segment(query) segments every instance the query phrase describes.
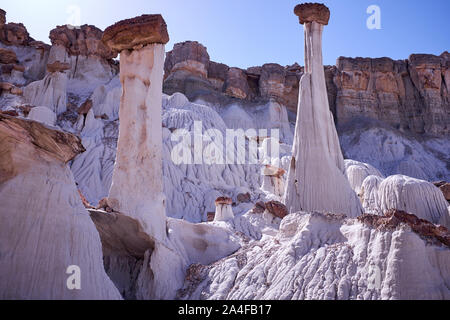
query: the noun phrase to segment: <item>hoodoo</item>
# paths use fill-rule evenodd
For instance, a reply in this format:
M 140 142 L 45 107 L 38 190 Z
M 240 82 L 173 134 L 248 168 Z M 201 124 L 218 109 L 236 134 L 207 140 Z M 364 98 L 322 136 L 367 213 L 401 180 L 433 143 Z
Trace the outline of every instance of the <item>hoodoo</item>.
M 265 166 L 262 172 L 263 176 L 263 181 L 261 189 L 264 191 L 271 193 L 279 197 L 282 197 L 284 192 L 284 182 L 283 175 L 285 174 L 285 170 L 281 168 L 275 167 L 271 165 L 265 165 Z
M 122 212 L 139 220 L 143 225 L 146 232 L 159 240 L 163 240 L 165 236 L 165 201 L 163 193 L 162 164 L 162 131 L 161 127 L 162 89 L 164 58 L 165 53 L 164 46 L 169 39 L 165 22 L 161 15 L 145 15 L 135 18 L 121 21 L 107 28 L 104 33 L 102 40 L 109 48 L 120 53 L 120 79 L 123 89 L 120 106 L 119 116 L 120 120 L 118 145 L 116 159 L 108 201 L 109 206 L 115 211 Z
M 231 220 L 235 217 L 234 216 L 232 209 L 232 199 L 228 197 L 218 197 L 215 202 L 216 208 L 215 217 L 214 221 L 224 221 Z
M 358 216 L 362 211 L 360 202 L 345 176 L 345 165 L 332 115 L 329 108 L 322 56 L 322 34 L 324 26 L 328 24 L 330 13 L 328 8 L 322 4 L 305 3 L 296 6 L 294 12 L 299 18 L 300 24 L 304 24 L 305 54 L 305 72 L 300 81 L 300 91 L 294 142 L 285 196 L 285 202 L 289 212 L 304 211 L 326 211 L 344 213 L 350 217 Z

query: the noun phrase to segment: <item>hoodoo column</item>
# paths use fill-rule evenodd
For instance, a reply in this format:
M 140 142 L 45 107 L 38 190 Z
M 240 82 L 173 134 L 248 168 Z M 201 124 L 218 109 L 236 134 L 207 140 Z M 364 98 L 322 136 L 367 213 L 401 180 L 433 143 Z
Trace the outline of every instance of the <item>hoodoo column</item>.
M 322 56 L 322 34 L 324 26 L 328 24 L 330 13 L 329 9 L 323 4 L 311 3 L 296 5 L 294 12 L 299 18 L 300 24 L 304 24 L 305 54 L 305 73 L 300 81 L 300 91 L 292 159 L 288 177 L 285 195 L 285 204 L 290 212 L 303 211 L 324 211 L 342 213 L 352 217 L 359 215 L 362 211 L 360 202 L 344 174 L 344 161 L 332 115 L 329 108 Z
M 119 116 L 120 120 L 117 154 L 108 201 L 108 205 L 115 211 L 123 213 L 138 219 L 143 225 L 146 232 L 159 240 L 163 240 L 165 236 L 165 201 L 163 193 L 162 164 L 162 134 L 161 119 L 162 89 L 164 58 L 165 53 L 164 46 L 169 40 L 166 24 L 161 15 L 144 15 L 139 17 L 121 21 L 107 28 L 104 33 L 102 41 L 112 49 L 120 53 L 120 78 L 123 90 L 121 99 Z

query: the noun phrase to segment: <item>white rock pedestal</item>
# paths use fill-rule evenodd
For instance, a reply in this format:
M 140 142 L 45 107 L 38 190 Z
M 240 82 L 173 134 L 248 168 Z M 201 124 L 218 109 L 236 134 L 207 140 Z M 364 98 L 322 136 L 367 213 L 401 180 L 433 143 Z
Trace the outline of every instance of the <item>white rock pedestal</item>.
M 220 197 L 215 200 L 216 209 L 214 221 L 226 221 L 234 219 L 234 214 L 232 210 L 232 199 L 227 197 Z
M 157 240 L 166 241 L 166 230 L 165 199 L 163 193 L 162 164 L 162 88 L 165 52 L 164 46 L 169 40 L 166 24 L 161 15 L 145 15 L 120 21 L 106 29 L 101 41 L 112 50 L 120 53 L 120 79 L 122 86 L 122 94 L 119 113 L 120 123 L 116 160 L 107 204 L 115 211 L 123 213 L 138 220 L 142 225 L 145 232 Z

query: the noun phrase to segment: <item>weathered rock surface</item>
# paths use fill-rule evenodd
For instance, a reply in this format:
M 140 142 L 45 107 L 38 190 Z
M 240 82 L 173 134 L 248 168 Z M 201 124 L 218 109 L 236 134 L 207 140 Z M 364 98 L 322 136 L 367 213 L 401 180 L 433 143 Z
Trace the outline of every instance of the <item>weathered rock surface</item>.
M 445 230 L 430 224 L 405 215 L 405 219 L 393 223 L 393 228 L 380 228 L 367 219 L 347 219 L 338 215 L 300 212 L 288 215 L 281 223 L 280 230 L 276 236 L 262 241 L 251 243 L 228 257 L 210 265 L 192 265 L 188 271 L 183 288 L 178 293 L 178 299 L 205 299 L 256 300 L 263 299 L 300 300 L 344 300 L 435 299 L 450 299 L 449 278 L 450 249 L 440 241 L 433 241 L 438 237 L 445 239 L 449 235 Z M 391 218 L 375 217 L 380 220 L 388 220 Z
M 0 28 L 0 42 L 6 45 L 26 45 L 33 41 L 24 25 L 21 23 L 9 23 L 3 24 Z
M 0 233 L 0 283 L 0 299 L 121 299 L 120 294 L 106 274 L 103 265 L 100 238 L 79 197 L 72 174 L 66 163 L 84 150 L 80 139 L 68 133 L 52 130 L 37 122 L 11 117 L 0 114 L 0 188 L 1 216 Z M 81 272 L 81 290 L 70 290 L 70 275 L 74 272 L 69 266 L 77 266 Z
M 385 212 L 384 216 L 365 214 L 359 217 L 358 220 L 373 227 L 383 229 L 395 229 L 402 223 L 406 224 L 423 239 L 428 242 L 435 245 L 439 245 L 443 244 L 450 248 L 450 233 L 447 227 L 436 225 L 424 219 L 421 219 L 414 215 L 396 209 L 392 209 Z
M 387 58 L 370 59 L 366 58 L 337 58 L 337 72 L 334 78 L 337 89 L 336 99 L 337 119 L 338 124 L 344 124 L 357 117 L 364 117 L 379 120 L 406 131 L 411 131 L 416 133 L 445 134 L 450 133 L 450 116 L 449 91 L 442 79 L 449 73 L 447 55 L 443 54 L 439 57 L 432 55 L 411 55 L 409 60 L 397 61 Z
M 363 182 L 360 191 L 363 204 L 366 212 L 375 213 L 380 215 L 391 209 L 404 211 L 415 215 L 420 218 L 450 228 L 450 213 L 448 209 L 448 203 L 439 189 L 430 182 L 401 175 L 396 175 L 388 177 L 384 180 L 378 176 L 370 175 Z
M 266 210 L 274 216 L 279 218 L 282 219 L 288 215 L 289 213 L 286 207 L 283 203 L 276 201 L 270 201 L 265 203 Z
M 164 68 L 166 75 L 180 70 L 184 70 L 196 76 L 203 78 L 207 78 L 210 59 L 206 47 L 195 41 L 189 41 L 175 44 L 172 50 L 166 53 L 166 58 Z
M 95 26 L 89 25 L 84 25 L 76 28 L 66 25 L 59 26 L 50 31 L 50 37 L 52 44 L 47 63 L 47 71 L 51 73 L 54 72 L 61 72 L 65 73 L 70 81 L 81 81 L 81 86 L 85 86 L 94 87 L 108 82 L 118 73 L 118 67 L 113 58 L 117 57 L 117 53 L 102 42 L 103 32 Z
M 450 202 L 450 183 L 446 183 L 439 187 L 439 188 L 442 192 L 446 200 Z
M 229 68 L 227 65 L 211 61 L 209 62 L 208 73 L 208 79 L 213 85 L 216 89 L 217 90 L 221 92 L 224 84 L 227 78 Z
M 51 73 L 54 72 L 61 72 L 72 69 L 69 63 L 66 63 L 58 61 L 55 61 L 52 63 L 47 64 L 47 71 Z
M 68 79 L 66 74 L 59 72 L 47 74 L 44 79 L 30 83 L 29 85 L 24 88 L 24 98 L 27 103 L 38 106 L 45 106 L 51 109 L 57 115 L 67 110 L 67 85 Z
M 0 27 L 4 25 L 6 22 L 6 12 L 2 9 L 0 9 Z
M 7 49 L 0 48 L 0 63 L 3 64 L 14 64 L 18 62 L 17 57 L 14 51 Z
M 389 58 L 353 58 L 339 57 L 335 66 L 324 66 L 325 77 L 330 109 L 338 125 L 343 125 L 356 118 L 364 118 L 382 121 L 396 128 L 407 132 L 446 135 L 450 132 L 450 101 L 448 84 L 450 80 L 450 54 L 444 52 L 440 57 L 428 54 L 411 55 L 408 60 L 393 60 Z M 179 92 L 185 93 L 191 101 L 208 94 L 228 96 L 249 101 L 266 101 L 273 99 L 295 113 L 297 112 L 299 81 L 305 69 L 297 64 L 285 67 L 271 63 L 258 67 L 252 67 L 245 70 L 230 67 L 210 60 L 205 48 L 197 42 L 189 41 L 174 45 L 174 50 L 169 53 L 166 61 L 164 91 L 168 94 Z M 183 73 L 170 71 L 175 57 Z M 206 79 L 203 66 L 207 66 L 207 77 Z
M 97 56 L 108 60 L 116 57 L 118 55 L 101 41 L 103 33 L 100 29 L 92 25 L 85 25 L 75 28 L 66 25 L 64 26 L 58 26 L 54 29 L 50 31 L 50 39 L 53 45 L 60 45 L 66 48 L 69 55 L 77 56 L 81 55 L 84 56 Z
M 227 77 L 224 86 L 225 93 L 230 96 L 236 98 L 241 99 L 245 99 L 249 96 L 250 92 L 250 88 L 247 81 L 247 77 L 245 71 L 241 69 L 232 67 L 228 70 Z
M 294 13 L 299 17 L 299 23 L 302 24 L 308 23 L 314 21 L 323 25 L 327 25 L 330 17 L 330 11 L 325 5 L 317 3 L 305 3 L 297 5 L 294 9 Z
M 161 15 L 156 14 L 154 15 L 144 15 L 135 18 L 123 20 L 107 28 L 104 32 L 102 40 L 104 44 L 113 50 L 119 52 L 126 49 L 132 49 L 136 47 L 143 46 L 150 43 L 165 44 L 170 40 L 167 31 L 167 26 Z

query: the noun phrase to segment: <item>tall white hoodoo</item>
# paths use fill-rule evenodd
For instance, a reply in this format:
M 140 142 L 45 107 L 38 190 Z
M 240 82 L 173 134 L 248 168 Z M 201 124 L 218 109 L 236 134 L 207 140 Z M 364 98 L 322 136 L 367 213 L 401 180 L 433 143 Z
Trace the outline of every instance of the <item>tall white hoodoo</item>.
M 351 187 L 345 175 L 344 161 L 332 115 L 329 108 L 322 56 L 322 34 L 324 25 L 328 24 L 330 13 L 327 7 L 321 4 L 307 4 L 298 5 L 294 11 L 299 17 L 300 23 L 304 24 L 305 44 L 305 72 L 300 81 L 300 88 L 299 101 L 291 165 L 289 171 L 285 196 L 285 204 L 290 212 L 303 211 L 325 211 L 343 213 L 350 217 L 358 216 L 362 211 L 361 204 L 357 196 Z

